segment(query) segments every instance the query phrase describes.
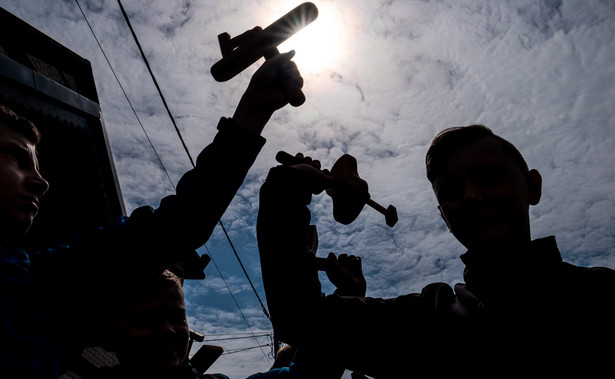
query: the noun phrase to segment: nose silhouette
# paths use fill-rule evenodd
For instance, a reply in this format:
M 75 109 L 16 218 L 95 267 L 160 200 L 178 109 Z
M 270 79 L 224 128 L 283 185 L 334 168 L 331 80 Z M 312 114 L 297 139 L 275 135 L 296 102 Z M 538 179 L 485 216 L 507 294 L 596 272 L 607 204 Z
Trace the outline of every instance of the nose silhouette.
M 166 317 L 164 317 L 160 322 L 158 326 L 158 333 L 159 333 L 168 337 L 171 336 L 171 337 L 177 334 L 176 332 L 174 323 Z
M 480 201 L 484 199 L 483 192 L 481 188 L 477 185 L 470 179 L 466 179 L 465 183 L 464 188 L 463 198 L 464 202 L 469 202 Z
M 44 179 L 36 168 L 32 168 L 29 173 L 25 184 L 27 189 L 34 195 L 38 198 L 42 197 L 46 193 L 49 188 L 49 184 L 47 180 Z

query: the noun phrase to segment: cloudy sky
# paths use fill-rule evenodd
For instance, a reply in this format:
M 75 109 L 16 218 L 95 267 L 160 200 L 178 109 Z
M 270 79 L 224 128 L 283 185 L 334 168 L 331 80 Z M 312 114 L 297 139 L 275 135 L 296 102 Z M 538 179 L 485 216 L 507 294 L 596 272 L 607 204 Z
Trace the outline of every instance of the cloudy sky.
M 424 155 L 433 136 L 444 127 L 483 123 L 518 146 L 531 166 L 542 173 L 544 182 L 542 202 L 531 209 L 533 237 L 556 235 L 564 259 L 578 265 L 615 267 L 615 174 L 615 38 L 615 2 L 608 0 L 479 1 L 461 0 L 420 1 L 398 0 L 315 0 L 321 16 L 280 48 L 297 50 L 296 61 L 305 79 L 306 104 L 298 108 L 287 107 L 277 113 L 262 134 L 269 140 L 222 220 L 258 292 L 264 301 L 255 236 L 259 188 L 278 150 L 307 153 L 329 167 L 345 152 L 357 157 L 359 174 L 368 181 L 372 198 L 384 206 L 395 205 L 400 219 L 394 228 L 386 227 L 383 216 L 367 207 L 351 226 L 333 222 L 330 199 L 321 194 L 313 199 L 313 217 L 320 235 L 319 254 L 351 252 L 362 255 L 370 296 L 390 297 L 420 290 L 427 283 L 439 281 L 451 284 L 462 281 L 462 266 L 458 256 L 465 251 L 443 225 L 424 171 Z M 208 69 L 220 58 L 217 35 L 227 31 L 232 37 L 257 25 L 265 27 L 302 1 L 278 0 L 245 1 L 165 0 L 122 0 L 167 101 L 193 157 L 212 139 L 219 116 L 230 116 L 258 63 L 225 84 L 214 81 Z M 0 0 L 0 5 L 91 62 L 114 159 L 127 210 L 146 204 L 154 206 L 173 189 L 74 0 Z M 271 328 L 220 227 L 205 246 L 215 260 L 206 268 L 207 280 L 185 284 L 190 326 L 227 351 L 211 369 L 238 378 L 269 368 L 269 347 L 231 352 L 271 342 L 266 338 L 213 341 L 222 338 L 271 333 Z M 174 184 L 190 165 L 115 0 L 78 0 Z

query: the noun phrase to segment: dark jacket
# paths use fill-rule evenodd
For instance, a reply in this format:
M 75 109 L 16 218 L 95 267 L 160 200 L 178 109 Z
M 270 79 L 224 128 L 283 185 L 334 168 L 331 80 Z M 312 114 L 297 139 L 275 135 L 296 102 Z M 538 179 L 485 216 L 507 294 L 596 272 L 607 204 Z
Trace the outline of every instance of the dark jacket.
M 212 142 L 198 155 L 196 167 L 183 175 L 176 187 L 176 194 L 165 197 L 157 208 L 146 207 L 136 208 L 129 217 L 119 216 L 103 227 L 80 232 L 71 246 L 55 247 L 47 251 L 23 253 L 14 247 L 0 246 L 0 308 L 0 376 L 10 378 L 56 378 L 64 369 L 66 358 L 78 355 L 82 346 L 96 343 L 94 329 L 98 317 L 104 314 L 122 288 L 136 282 L 159 276 L 166 267 L 179 261 L 188 253 L 192 253 L 207 241 L 217 223 L 236 193 L 265 142 L 263 137 L 257 136 L 235 124 L 232 120 L 223 118 L 218 127 L 219 131 Z
M 226 375 L 217 373 L 211 374 L 198 374 L 193 368 L 188 365 L 169 367 L 154 367 L 126 368 L 120 365 L 112 367 L 103 367 L 94 374 L 83 379 L 230 379 Z
M 420 292 L 389 299 L 362 297 L 325 296 L 321 294 L 314 252 L 306 245 L 310 215 L 308 208 L 311 196 L 289 167 L 272 168 L 261 189 L 257 231 L 263 278 L 270 312 L 277 337 L 300 350 L 313 352 L 323 359 L 333 359 L 344 367 L 378 378 L 412 377 L 414 373 L 427 376 L 457 375 L 461 372 L 483 377 L 535 373 L 571 373 L 572 368 L 591 367 L 608 368 L 615 348 L 613 341 L 615 326 L 615 271 L 605 268 L 582 268 L 563 262 L 553 237 L 533 241 L 526 251 L 482 253 L 466 252 L 461 258 L 465 264 L 465 284 L 457 284 L 454 289 L 443 283 L 432 283 Z

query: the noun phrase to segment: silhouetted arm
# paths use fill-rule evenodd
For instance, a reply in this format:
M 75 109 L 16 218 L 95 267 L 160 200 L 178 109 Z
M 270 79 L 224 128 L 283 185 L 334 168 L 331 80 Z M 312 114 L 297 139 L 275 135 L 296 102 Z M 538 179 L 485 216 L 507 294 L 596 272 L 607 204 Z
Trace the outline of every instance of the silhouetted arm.
M 240 101 L 232 118 L 222 118 L 218 127 L 219 131 L 212 142 L 200 153 L 196 161 L 196 167 L 184 174 L 177 185 L 176 194 L 164 198 L 157 209 L 142 207 L 134 211 L 126 223 L 128 230 L 122 231 L 124 244 L 133 244 L 127 248 L 135 260 L 142 261 L 145 254 L 154 268 L 152 272 L 159 272 L 167 266 L 174 263 L 206 242 L 247 175 L 265 141 L 260 134 L 273 113 L 288 104 L 299 106 L 302 102 L 295 101 L 299 95 L 304 99 L 301 89 L 303 80 L 292 58 L 295 53 L 280 54 L 267 61 L 256 71 Z
M 306 205 L 311 201 L 311 192 L 301 179 L 300 174 L 290 167 L 279 166 L 271 169 L 265 183 L 261 186 L 259 209 L 257 224 L 257 234 L 263 280 L 275 332 L 281 339 L 294 346 L 305 340 L 309 334 L 310 322 L 317 313 L 321 298 L 321 292 L 315 256 L 308 245 L 310 213 Z
M 390 299 L 334 295 L 324 296 L 321 291 L 314 253 L 309 247 L 308 230 L 311 215 L 306 205 L 310 203 L 312 191 L 305 178 L 291 167 L 279 166 L 271 169 L 266 181 L 261 188 L 257 232 L 262 274 L 274 331 L 279 339 L 320 360 L 328 359 L 345 367 L 371 375 L 386 373 L 395 354 L 391 354 L 391 349 L 403 341 L 409 343 L 403 347 L 410 351 L 423 349 L 432 341 L 436 344 L 438 330 L 429 327 L 428 322 L 437 323 L 436 313 L 448 313 L 455 296 L 450 287 L 444 284 L 430 285 L 421 292 Z

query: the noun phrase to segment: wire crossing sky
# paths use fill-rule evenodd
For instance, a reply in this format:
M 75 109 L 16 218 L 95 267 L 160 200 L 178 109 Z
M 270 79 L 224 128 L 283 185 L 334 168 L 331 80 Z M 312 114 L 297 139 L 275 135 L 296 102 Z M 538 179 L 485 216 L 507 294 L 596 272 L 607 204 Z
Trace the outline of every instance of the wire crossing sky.
M 577 265 L 615 267 L 615 174 L 615 107 L 615 40 L 615 3 L 609 0 L 523 0 L 512 2 L 481 0 L 414 1 L 410 0 L 315 0 L 320 17 L 280 47 L 280 51 L 297 50 L 295 59 L 305 79 L 306 104 L 298 108 L 288 107 L 276 112 L 263 133 L 268 141 L 222 220 L 257 291 L 264 300 L 255 235 L 258 191 L 279 150 L 310 155 L 329 169 L 344 152 L 357 157 L 359 175 L 369 183 L 371 196 L 383 205 L 394 204 L 400 219 L 393 229 L 385 225 L 383 216 L 367 207 L 352 225 L 339 225 L 333 220 L 331 201 L 326 195 L 315 196 L 311 208 L 319 236 L 319 257 L 330 251 L 362 255 L 370 296 L 390 297 L 421 290 L 426 284 L 437 281 L 452 284 L 462 281 L 461 246 L 446 229 L 425 174 L 424 157 L 433 136 L 445 127 L 482 123 L 518 146 L 531 167 L 540 170 L 544 180 L 542 202 L 531 209 L 533 238 L 555 235 L 564 259 Z M 172 185 L 191 165 L 115 0 L 78 0 L 172 181 L 167 178 L 74 0 L 0 0 L 0 5 L 91 62 L 112 152 L 128 212 L 140 205 L 158 206 L 159 199 L 173 191 Z M 217 83 L 208 71 L 221 56 L 216 35 L 226 31 L 233 37 L 257 25 L 265 27 L 302 2 L 273 0 L 266 1 L 122 0 L 123 5 L 187 147 L 193 156 L 212 140 L 219 117 L 231 115 L 259 62 L 228 82 Z M 209 335 L 249 333 L 216 269 L 210 263 L 205 281 L 187 281 L 185 289 L 191 329 Z M 270 343 L 271 327 L 222 232 L 218 227 L 206 245 L 260 342 L 243 340 L 215 341 L 228 352 Z M 270 368 L 259 347 L 220 357 L 211 370 L 239 378 Z M 323 277 L 324 292 L 333 292 Z
M 129 22 L 129 18 L 119 0 L 118 4 L 136 43 L 138 48 L 150 74 L 171 121 L 186 152 L 192 166 L 195 166 L 194 162 L 190 153 L 186 146 L 182 136 L 168 107 L 163 95 L 141 47 L 137 37 Z M 74 0 L 83 16 L 100 48 L 102 53 L 127 100 L 148 141 L 162 168 L 174 189 L 176 188 L 158 154 L 140 120 L 122 86 L 98 39 L 79 3 L 78 0 Z M 221 220 L 219 223 L 232 249 L 236 256 L 241 267 L 254 291 L 257 298 L 266 317 L 270 319 L 268 312 L 250 279 L 242 263 Z M 230 295 L 237 308 L 249 329 L 250 325 L 243 313 L 240 307 L 227 285 Z M 222 280 L 225 280 L 214 260 L 212 258 L 212 262 L 215 266 Z M 253 339 L 257 336 L 252 333 Z M 244 351 L 242 349 L 233 352 Z M 266 345 L 260 345 L 256 347 L 261 347 Z M 265 354 L 265 359 L 269 358 Z

